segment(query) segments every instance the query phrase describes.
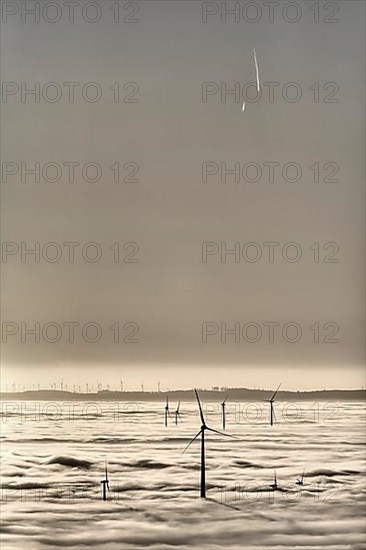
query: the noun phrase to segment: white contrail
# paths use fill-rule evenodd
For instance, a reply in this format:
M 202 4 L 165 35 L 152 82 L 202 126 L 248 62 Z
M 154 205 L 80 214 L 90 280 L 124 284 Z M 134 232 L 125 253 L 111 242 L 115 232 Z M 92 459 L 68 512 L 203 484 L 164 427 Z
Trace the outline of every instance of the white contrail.
M 245 110 L 246 104 L 245 100 L 242 105 L 242 112 L 246 111 Z
M 257 89 L 258 93 L 260 90 L 260 86 L 259 71 L 258 66 L 256 53 L 255 48 L 253 48 L 253 52 L 255 65 L 256 73 Z

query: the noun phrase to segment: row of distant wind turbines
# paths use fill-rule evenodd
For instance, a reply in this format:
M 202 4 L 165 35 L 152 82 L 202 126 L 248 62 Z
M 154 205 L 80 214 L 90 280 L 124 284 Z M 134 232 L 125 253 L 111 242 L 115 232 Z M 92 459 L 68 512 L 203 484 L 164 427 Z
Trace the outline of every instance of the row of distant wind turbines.
M 268 402 L 270 405 L 270 424 L 272 427 L 276 419 L 274 407 L 275 398 L 279 390 L 281 382 L 278 387 L 270 399 L 264 400 L 264 402 Z M 170 416 L 169 399 L 167 395 L 164 410 L 164 423 L 166 428 L 168 425 L 168 420 Z M 222 427 L 224 431 L 226 428 L 226 407 L 227 395 L 222 403 L 221 401 L 222 419 Z M 177 425 L 179 420 L 181 420 L 180 407 L 181 401 L 179 401 L 176 409 L 174 413 L 175 425 Z M 199 404 L 200 405 L 198 394 L 196 390 L 194 390 Z M 221 435 L 227 435 L 226 433 Z
M 200 475 L 200 498 L 206 498 L 206 475 L 205 452 L 205 432 L 210 431 L 228 437 L 235 438 L 235 436 L 216 430 L 207 426 L 204 416 L 200 399 L 197 390 L 195 389 L 195 394 L 199 410 L 201 425 L 199 432 L 193 438 L 184 449 L 182 454 L 184 454 L 193 442 L 201 435 L 201 452 Z M 270 404 L 270 425 L 273 426 L 275 418 L 274 405 L 275 399 L 281 385 L 280 384 L 269 400 L 264 400 Z M 107 489 L 109 492 L 109 484 L 107 464 L 105 462 L 105 478 L 101 481 L 102 487 L 103 500 L 107 500 Z M 169 401 L 167 396 L 164 411 L 164 424 L 167 428 L 170 414 Z M 225 431 L 226 427 L 226 404 L 227 396 L 221 404 L 222 410 L 222 426 Z M 175 426 L 181 420 L 180 407 L 180 400 L 174 413 Z M 274 470 L 274 479 L 270 486 L 273 491 L 277 490 L 282 491 L 277 482 L 276 470 Z M 303 471 L 302 476 L 296 480 L 296 485 L 303 487 L 305 471 Z

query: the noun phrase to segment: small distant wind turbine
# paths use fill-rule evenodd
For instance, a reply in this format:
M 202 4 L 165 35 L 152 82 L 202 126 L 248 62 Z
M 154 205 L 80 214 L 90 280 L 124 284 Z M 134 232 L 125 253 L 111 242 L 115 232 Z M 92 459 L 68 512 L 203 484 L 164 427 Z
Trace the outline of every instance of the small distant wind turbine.
M 166 400 L 166 402 L 164 410 L 164 419 L 165 427 L 169 426 L 168 425 L 169 407 L 169 400 L 167 395 Z
M 179 411 L 180 407 L 181 400 L 180 402 L 179 400 L 176 411 L 175 412 L 175 425 L 179 424 L 178 423 L 178 419 L 181 420 L 181 416 Z
M 228 396 L 226 396 L 224 400 L 221 404 L 222 410 L 222 427 L 224 431 L 226 427 L 226 409 L 225 411 L 226 405 L 226 401 Z
M 270 486 L 275 492 L 275 490 L 279 490 L 278 483 L 277 485 L 276 469 L 274 469 L 274 480 L 272 484 L 270 484 Z
M 274 422 L 275 418 L 274 405 L 275 398 L 280 387 L 282 383 L 280 383 L 277 389 L 269 400 L 266 400 L 264 401 L 270 403 L 270 425 L 272 426 Z
M 195 390 L 196 399 L 198 404 L 200 417 L 201 421 L 201 427 L 199 432 L 195 436 L 189 443 L 184 450 L 182 454 L 184 454 L 191 444 L 201 435 L 201 456 L 200 479 L 200 498 L 206 498 L 206 479 L 205 456 L 205 432 L 206 430 L 222 435 L 229 437 L 234 437 L 234 436 L 218 431 L 207 426 L 205 420 L 203 413 L 201 403 L 198 394 L 196 390 Z
M 102 486 L 103 490 L 103 500 L 106 501 L 107 499 L 107 489 L 109 492 L 109 483 L 107 467 L 107 462 L 105 462 L 105 479 L 101 481 Z
M 302 475 L 300 479 L 298 478 L 297 477 L 296 483 L 297 485 L 302 486 L 304 485 L 304 480 L 303 482 L 304 478 L 305 471 L 304 469 Z

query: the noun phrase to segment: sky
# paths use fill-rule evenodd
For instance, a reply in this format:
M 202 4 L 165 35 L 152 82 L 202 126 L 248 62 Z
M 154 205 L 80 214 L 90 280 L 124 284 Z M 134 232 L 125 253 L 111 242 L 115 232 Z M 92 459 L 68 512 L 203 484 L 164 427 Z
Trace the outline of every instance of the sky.
M 364 2 L 338 1 L 339 12 L 334 16 L 324 2 L 319 2 L 319 23 L 309 1 L 295 3 L 301 16 L 281 2 L 271 23 L 264 2 L 254 2 L 261 14 L 257 22 L 248 21 L 256 17 L 241 1 L 238 19 L 220 12 L 222 3 L 149 1 L 119 2 L 119 22 L 113 22 L 112 1 L 97 2 L 100 19 L 92 23 L 98 12 L 76 8 L 72 24 L 62 2 L 41 12 L 37 23 L 15 1 L 3 11 L 1 69 L 2 89 L 2 389 L 6 385 L 60 382 L 118 385 L 122 376 L 128 387 L 156 388 L 157 380 L 166 388 L 216 385 L 266 387 L 282 379 L 284 388 L 361 387 L 364 383 L 364 105 Z M 253 47 L 257 55 L 262 96 L 254 103 L 255 87 L 246 87 L 255 80 Z M 25 170 L 35 169 L 39 162 L 39 181 Z M 39 100 L 25 91 L 39 86 Z M 69 96 L 73 82 L 74 102 Z M 275 171 L 271 182 L 269 165 Z

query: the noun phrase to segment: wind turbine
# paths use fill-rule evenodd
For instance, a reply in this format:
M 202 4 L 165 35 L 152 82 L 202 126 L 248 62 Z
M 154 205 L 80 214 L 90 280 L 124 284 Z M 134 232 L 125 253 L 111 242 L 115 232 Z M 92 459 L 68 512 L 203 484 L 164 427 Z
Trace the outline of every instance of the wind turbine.
M 103 500 L 106 501 L 107 499 L 106 493 L 108 488 L 108 492 L 109 490 L 109 484 L 107 468 L 107 462 L 105 462 L 105 479 L 101 481 L 103 493 Z
M 297 485 L 302 486 L 304 485 L 304 481 L 303 483 L 305 471 L 304 469 L 302 475 L 300 479 L 298 478 L 297 477 L 296 483 Z
M 279 490 L 278 483 L 277 485 L 276 469 L 274 469 L 274 480 L 272 484 L 270 484 L 270 486 L 275 492 L 275 490 Z
M 226 396 L 224 400 L 221 404 L 222 410 L 222 427 L 224 431 L 226 427 L 226 413 L 225 409 L 226 405 L 226 401 L 228 396 Z
M 201 456 L 200 479 L 200 498 L 206 498 L 206 479 L 205 456 L 205 432 L 206 430 L 222 435 L 229 437 L 234 437 L 234 436 L 218 431 L 207 426 L 205 420 L 202 409 L 201 403 L 196 388 L 194 391 L 196 396 L 197 404 L 198 402 L 199 411 L 201 422 L 201 427 L 199 432 L 195 436 L 189 443 L 184 450 L 182 454 L 184 454 L 191 444 L 201 435 Z
M 179 424 L 178 423 L 178 419 L 181 420 L 181 416 L 179 411 L 180 407 L 181 400 L 180 402 L 179 400 L 176 411 L 175 412 L 175 425 Z
M 275 398 L 280 387 L 282 383 L 280 383 L 277 389 L 269 400 L 266 400 L 264 401 L 270 403 L 270 424 L 272 427 L 275 419 L 274 407 L 273 404 L 274 404 Z
M 167 395 L 166 400 L 166 402 L 164 410 L 164 419 L 165 427 L 169 426 L 168 425 L 169 407 L 169 400 Z

